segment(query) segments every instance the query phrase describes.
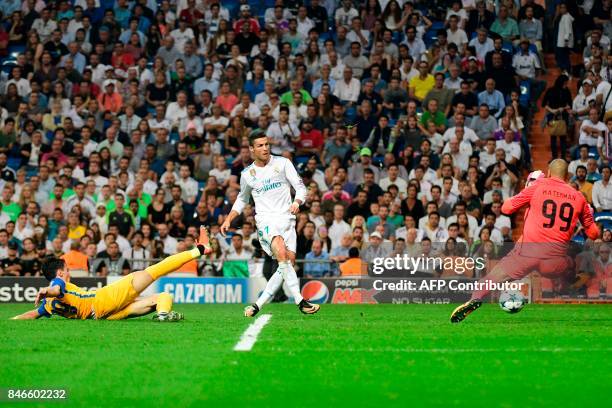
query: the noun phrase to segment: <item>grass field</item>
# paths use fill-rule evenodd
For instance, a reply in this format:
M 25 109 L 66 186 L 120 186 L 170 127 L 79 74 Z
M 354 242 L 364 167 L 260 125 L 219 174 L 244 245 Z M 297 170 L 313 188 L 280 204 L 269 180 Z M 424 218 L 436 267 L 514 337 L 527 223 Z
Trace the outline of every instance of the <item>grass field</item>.
M 447 322 L 453 305 L 325 305 L 317 316 L 303 316 L 291 305 L 273 305 L 264 309 L 273 315 L 250 352 L 234 352 L 233 347 L 252 320 L 241 317 L 242 305 L 178 306 L 186 315 L 186 321 L 172 324 L 155 323 L 146 318 L 119 322 L 103 321 L 71 321 L 56 317 L 39 321 L 10 321 L 5 319 L 27 309 L 26 305 L 2 305 L 0 309 L 0 387 L 68 388 L 68 402 L 56 406 L 156 406 L 260 407 L 431 406 L 601 406 L 608 405 L 612 380 L 612 307 L 604 305 L 528 305 L 520 314 L 508 315 L 495 305 L 486 305 L 458 326 Z

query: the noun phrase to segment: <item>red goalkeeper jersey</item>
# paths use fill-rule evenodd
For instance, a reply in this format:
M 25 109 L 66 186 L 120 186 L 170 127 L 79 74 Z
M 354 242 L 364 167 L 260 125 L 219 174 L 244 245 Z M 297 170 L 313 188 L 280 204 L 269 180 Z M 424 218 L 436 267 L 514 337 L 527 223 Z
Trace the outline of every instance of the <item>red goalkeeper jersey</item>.
M 564 181 L 555 177 L 540 179 L 536 182 L 503 203 L 502 212 L 506 214 L 511 214 L 523 207 L 529 206 L 526 213 L 520 250 L 520 255 L 543 258 L 549 258 L 566 254 L 567 245 L 574 234 L 577 222 L 580 221 L 590 239 L 598 238 L 599 230 L 595 224 L 589 205 L 583 195 L 574 189 Z

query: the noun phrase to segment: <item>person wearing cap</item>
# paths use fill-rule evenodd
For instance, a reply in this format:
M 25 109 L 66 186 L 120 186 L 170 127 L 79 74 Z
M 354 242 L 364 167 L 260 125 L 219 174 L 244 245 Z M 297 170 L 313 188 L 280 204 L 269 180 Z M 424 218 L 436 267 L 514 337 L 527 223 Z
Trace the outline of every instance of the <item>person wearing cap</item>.
M 242 25 L 246 24 L 250 24 L 250 32 L 257 36 L 259 35 L 260 29 L 259 21 L 251 16 L 250 6 L 247 4 L 242 4 L 240 7 L 240 18 L 235 21 L 233 27 L 233 31 L 238 35 L 242 30 Z
M 531 99 L 533 106 L 546 88 L 546 81 L 537 79 L 537 77 L 541 72 L 540 60 L 536 54 L 530 51 L 529 47 L 530 45 L 529 40 L 524 38 L 520 43 L 520 50 L 513 57 L 512 65 L 516 73 L 521 81 L 528 81 L 531 86 Z
M 372 156 L 372 152 L 370 148 L 364 147 L 359 150 L 360 161 L 354 163 L 349 169 L 349 182 L 358 185 L 364 182 L 364 170 L 367 169 L 371 170 L 374 176 L 374 181 L 378 183 L 379 177 L 379 169 L 373 165 L 371 160 Z
M 572 111 L 576 118 L 577 122 L 577 128 L 579 129 L 582 121 L 588 118 L 588 112 L 591 107 L 595 106 L 596 102 L 596 94 L 594 90 L 594 86 L 593 82 L 589 79 L 585 79 L 582 83 L 581 91 L 577 93 L 577 94 L 572 103 Z
M 387 245 L 383 244 L 383 238 L 380 232 L 376 231 L 369 235 L 369 244 L 365 250 L 361 253 L 361 259 L 366 263 L 370 265 L 371 269 L 371 265 L 375 258 L 384 258 L 388 256 L 391 252 L 391 248 Z
M 120 111 L 123 106 L 123 101 L 121 96 L 116 90 L 115 81 L 111 79 L 106 79 L 103 84 L 103 92 L 98 95 L 97 100 L 101 111 L 109 111 L 116 114 Z

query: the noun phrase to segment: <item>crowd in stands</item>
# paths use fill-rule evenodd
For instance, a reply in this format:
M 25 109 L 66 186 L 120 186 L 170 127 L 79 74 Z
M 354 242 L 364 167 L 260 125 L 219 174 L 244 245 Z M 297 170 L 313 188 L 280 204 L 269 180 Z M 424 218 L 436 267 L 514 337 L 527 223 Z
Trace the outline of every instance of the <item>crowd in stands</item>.
M 531 168 L 530 131 L 537 108 L 547 110 L 543 125 L 551 135 L 552 155 L 571 158 L 572 181 L 599 212 L 612 209 L 609 162 L 612 101 L 610 0 L 554 2 L 535 1 L 271 0 L 1 0 L 0 20 L 0 275 L 39 276 L 41 260 L 48 255 L 63 256 L 90 275 L 120 275 L 146 266 L 148 261 L 192 246 L 200 225 L 209 226 L 214 251 L 210 262 L 192 272 L 207 275 L 241 275 L 245 271 L 227 261 L 266 258 L 258 243 L 252 205 L 237 218 L 228 237 L 218 235 L 218 228 L 236 200 L 242 170 L 252 162 L 247 137 L 255 129 L 265 130 L 273 153 L 291 158 L 309 191 L 297 219 L 297 255 L 301 276 L 334 275 L 345 269 L 357 270 L 376 257 L 398 254 L 485 255 L 493 259 L 503 255 L 503 244 L 512 242 L 513 219 L 501 213 L 502 202 L 522 189 L 524 176 Z M 553 52 L 563 73 L 548 90 L 542 76 L 544 53 Z M 571 75 L 581 81 L 575 97 L 567 85 Z M 581 69 L 571 65 L 574 51 L 583 55 Z M 541 108 L 535 102 L 544 93 Z

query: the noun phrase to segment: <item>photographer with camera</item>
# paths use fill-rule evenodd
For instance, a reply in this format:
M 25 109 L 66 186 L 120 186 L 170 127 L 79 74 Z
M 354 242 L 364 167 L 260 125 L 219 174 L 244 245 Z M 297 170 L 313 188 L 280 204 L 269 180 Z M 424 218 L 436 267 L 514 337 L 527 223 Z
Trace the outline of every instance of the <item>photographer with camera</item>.
M 289 122 L 289 107 L 285 104 L 281 104 L 279 109 L 278 120 L 269 126 L 266 132 L 271 148 L 271 153 L 274 155 L 282 155 L 286 157 L 295 151 L 295 143 L 299 142 L 300 138 L 300 129 L 294 124 Z

